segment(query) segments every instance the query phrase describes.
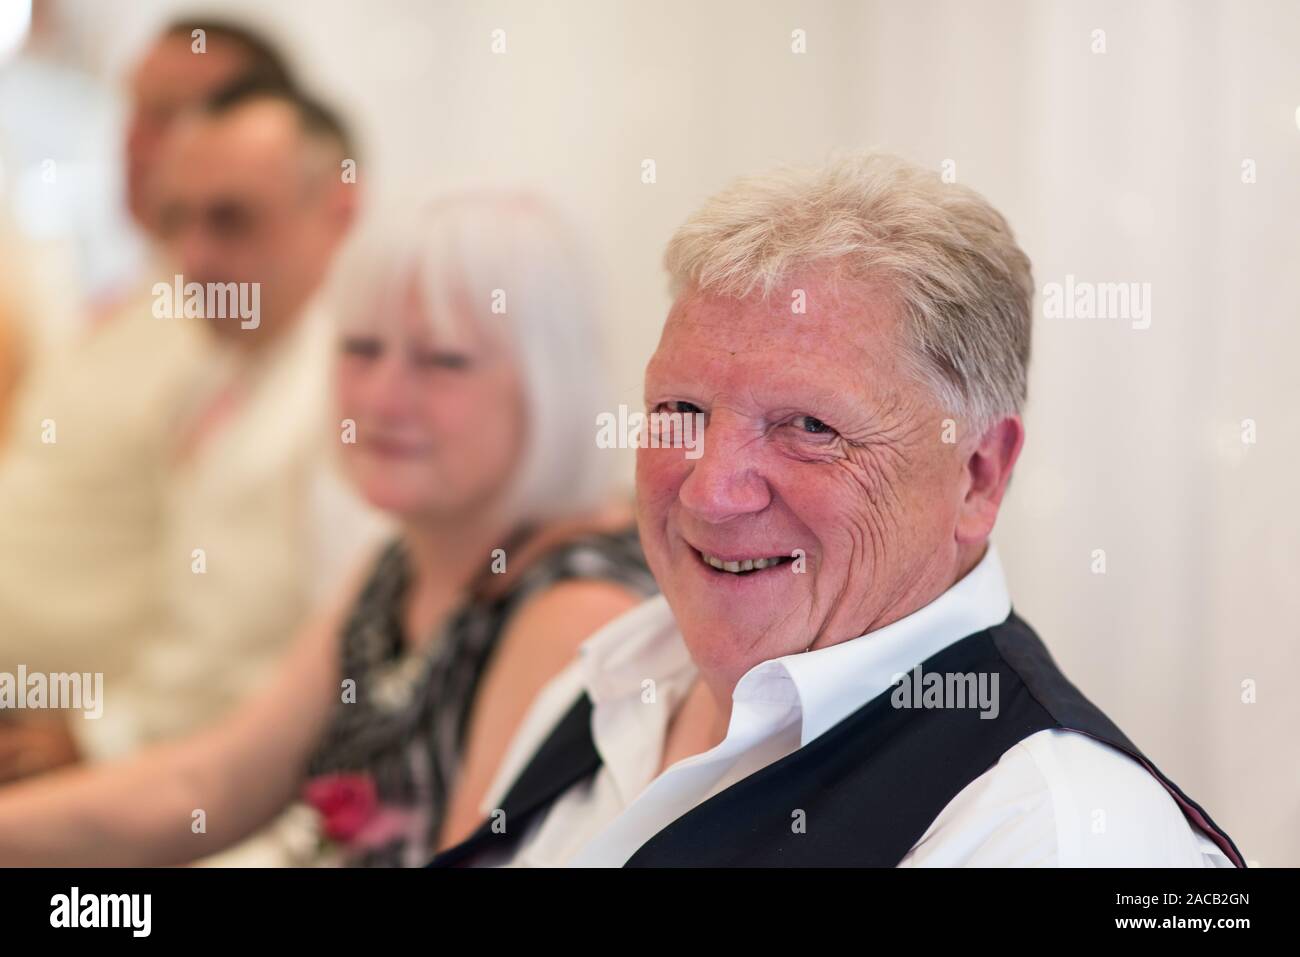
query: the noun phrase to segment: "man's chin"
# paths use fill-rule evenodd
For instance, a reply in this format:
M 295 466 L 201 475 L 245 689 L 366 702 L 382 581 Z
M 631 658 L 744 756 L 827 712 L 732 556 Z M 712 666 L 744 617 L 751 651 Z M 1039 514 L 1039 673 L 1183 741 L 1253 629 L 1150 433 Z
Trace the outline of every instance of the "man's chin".
M 782 657 L 787 654 L 805 649 L 801 646 L 788 650 L 799 643 L 798 638 L 768 633 L 773 621 L 768 620 L 762 623 L 725 621 L 713 616 L 689 614 L 685 619 L 678 618 L 678 626 L 693 663 L 703 672 L 737 681 L 752 668 L 764 661 Z
M 753 583 L 727 581 L 720 583 L 702 583 L 688 575 L 687 581 L 675 580 L 664 589 L 683 634 L 691 627 L 720 645 L 751 649 L 758 637 L 790 618 L 792 612 L 802 603 L 797 592 L 796 583 L 787 581 L 775 586 L 752 587 Z

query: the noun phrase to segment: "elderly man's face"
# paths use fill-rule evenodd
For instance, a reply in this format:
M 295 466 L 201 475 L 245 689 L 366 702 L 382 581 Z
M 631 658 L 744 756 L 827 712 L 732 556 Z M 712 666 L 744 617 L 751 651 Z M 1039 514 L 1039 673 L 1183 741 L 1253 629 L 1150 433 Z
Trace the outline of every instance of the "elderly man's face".
M 807 276 L 773 293 L 766 305 L 755 296 L 743 301 L 689 293 L 674 305 L 646 374 L 646 411 L 703 412 L 706 423 L 702 457 L 688 458 L 680 448 L 640 448 L 637 463 L 638 514 L 644 550 L 697 663 L 710 677 L 733 683 L 757 662 L 853 638 L 904 616 L 934 598 L 953 582 L 960 554 L 954 532 L 967 484 L 958 445 L 942 442 L 944 414 L 928 388 L 908 377 L 900 344 L 903 331 L 893 303 L 880 290 Z M 783 558 L 784 562 L 742 575 L 716 569 L 705 562 L 706 554 L 725 560 Z M 807 314 L 791 313 L 792 290 L 806 290 Z

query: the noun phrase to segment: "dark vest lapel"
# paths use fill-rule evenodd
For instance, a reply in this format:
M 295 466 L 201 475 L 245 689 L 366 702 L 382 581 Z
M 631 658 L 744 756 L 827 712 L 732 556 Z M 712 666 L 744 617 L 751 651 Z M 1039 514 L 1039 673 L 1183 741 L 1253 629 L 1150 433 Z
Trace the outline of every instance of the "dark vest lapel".
M 999 673 L 999 709 L 997 719 L 982 719 L 976 708 L 895 708 L 890 689 L 802 748 L 712 797 L 656 834 L 629 859 L 628 866 L 894 866 L 911 849 L 951 799 L 1020 740 L 1050 725 L 1050 718 L 1029 700 L 1022 687 Z M 996 664 L 988 631 L 952 644 L 922 665 L 923 673 L 988 673 Z
M 1231 839 L 1149 761 L 1123 733 L 1063 676 L 1034 632 L 1013 612 L 1004 623 L 956 642 L 921 664 L 922 673 L 998 675 L 998 717 L 982 718 L 980 708 L 895 708 L 892 687 L 802 748 L 711 797 L 657 833 L 631 856 L 626 866 L 895 866 L 912 848 L 951 799 L 1018 742 L 1043 729 L 1060 727 L 1088 734 L 1133 756 L 1167 788 L 1191 822 L 1210 836 L 1238 866 L 1246 866 Z M 436 856 L 429 867 L 456 866 L 489 849 L 513 847 L 533 817 L 574 784 L 591 776 L 602 764 L 590 733 L 591 702 L 584 694 L 558 724 L 504 798 L 506 832 L 494 834 L 489 821 L 464 842 Z
M 1144 766 L 1162 785 L 1179 806 L 1186 818 L 1215 842 L 1234 865 L 1245 869 L 1245 859 L 1227 833 L 1213 822 L 1208 813 L 1156 767 L 1100 709 L 1096 708 L 1065 676 L 1052 659 L 1046 647 L 1030 626 L 1012 612 L 1006 622 L 991 631 L 996 650 L 1037 701 L 1050 713 L 1057 726 L 1087 734 L 1124 752 Z
M 1010 747 L 1040 730 L 1057 727 L 1085 733 L 1136 758 L 1170 792 L 1190 821 L 1212 838 L 1235 864 L 1244 868 L 1244 860 L 1228 836 L 1148 760 L 1117 727 L 1064 677 L 1035 633 L 1013 612 L 1004 623 L 951 645 L 922 664 L 922 673 L 998 675 L 998 717 L 985 719 L 977 708 L 895 708 L 890 689 L 803 748 L 733 785 L 671 823 L 635 852 L 625 866 L 896 866 L 945 807 L 968 784 L 995 764 Z M 794 827 L 797 816 L 805 827 L 802 833 Z
M 573 784 L 591 776 L 602 764 L 591 734 L 590 723 L 592 708 L 590 700 L 584 693 L 561 720 L 525 768 L 502 801 L 505 827 L 503 831 L 493 831 L 493 819 L 484 822 L 476 832 L 464 841 L 437 855 L 427 867 L 457 867 L 481 852 L 514 846 L 537 811 L 547 807 Z

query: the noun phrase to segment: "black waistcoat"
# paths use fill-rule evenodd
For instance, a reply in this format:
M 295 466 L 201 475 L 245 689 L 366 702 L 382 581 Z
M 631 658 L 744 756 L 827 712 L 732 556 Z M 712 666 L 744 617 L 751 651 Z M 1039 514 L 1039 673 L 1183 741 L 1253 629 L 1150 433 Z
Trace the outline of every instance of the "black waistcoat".
M 714 795 L 657 833 L 634 853 L 625 866 L 895 866 L 918 841 L 941 811 L 964 787 L 992 767 L 1011 746 L 1041 730 L 1056 728 L 1087 734 L 1134 757 L 1168 790 L 1190 822 L 1209 836 L 1237 866 L 1246 866 L 1232 841 L 1199 806 L 1153 765 L 1126 736 L 1065 678 L 1036 634 L 1013 611 L 1003 623 L 959 640 L 921 663 L 922 674 L 967 674 L 997 676 L 997 717 L 982 719 L 980 707 L 895 707 L 894 685 L 805 746 Z M 591 702 L 584 694 L 554 729 L 502 800 L 504 830 L 486 821 L 472 837 L 434 857 L 430 867 L 465 865 L 481 851 L 511 847 L 532 820 L 571 786 L 592 776 L 602 764 L 590 731 Z M 801 832 L 793 825 L 802 811 Z

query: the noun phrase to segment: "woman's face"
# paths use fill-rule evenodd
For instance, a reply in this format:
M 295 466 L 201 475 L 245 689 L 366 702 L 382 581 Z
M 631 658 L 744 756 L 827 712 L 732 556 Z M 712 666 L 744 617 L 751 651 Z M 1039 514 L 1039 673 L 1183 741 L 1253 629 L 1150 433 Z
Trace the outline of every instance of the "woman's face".
M 346 469 L 355 486 L 373 506 L 403 518 L 465 517 L 475 509 L 493 502 L 504 490 L 520 459 L 525 427 L 524 401 L 518 368 L 503 344 L 481 334 L 462 306 L 449 318 L 450 335 L 436 335 L 417 283 L 411 280 L 390 316 L 368 317 L 345 328 L 340 338 L 336 387 Z M 355 436 L 349 436 L 349 420 L 355 424 Z

